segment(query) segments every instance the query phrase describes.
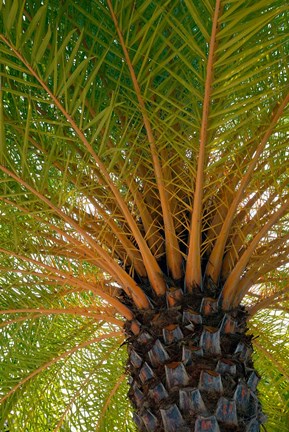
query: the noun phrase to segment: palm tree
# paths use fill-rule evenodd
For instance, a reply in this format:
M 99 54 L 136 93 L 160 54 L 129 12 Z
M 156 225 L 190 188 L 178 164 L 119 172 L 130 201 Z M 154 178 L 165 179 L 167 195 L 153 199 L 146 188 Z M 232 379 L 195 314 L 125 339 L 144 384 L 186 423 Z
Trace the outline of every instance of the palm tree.
M 0 3 L 0 78 L 0 103 L 1 325 L 1 392 L 0 431 L 135 431 L 135 425 L 140 431 L 255 432 L 265 421 L 257 390 L 258 381 L 264 412 L 269 415 L 266 431 L 288 431 L 289 384 L 288 367 L 289 347 L 286 343 L 289 306 L 288 270 L 288 124 L 289 114 L 288 101 L 289 9 L 286 0 L 243 1 L 179 0 L 168 1 L 56 0 L 31 1 L 7 0 Z M 133 422 L 127 392 L 126 375 L 129 379 L 129 397 L 133 406 Z

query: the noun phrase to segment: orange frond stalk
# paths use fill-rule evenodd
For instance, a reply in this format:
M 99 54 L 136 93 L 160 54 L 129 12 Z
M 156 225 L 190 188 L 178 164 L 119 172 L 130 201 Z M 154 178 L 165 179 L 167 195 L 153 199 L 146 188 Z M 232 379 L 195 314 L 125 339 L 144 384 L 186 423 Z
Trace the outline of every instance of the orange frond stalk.
M 65 117 L 72 127 L 88 151 L 94 159 L 96 163 L 101 175 L 104 179 L 115 197 L 116 202 L 121 210 L 139 246 L 143 259 L 152 287 L 158 295 L 163 295 L 166 288 L 162 275 L 162 273 L 157 262 L 153 256 L 146 242 L 142 236 L 137 225 L 119 191 L 112 181 L 108 172 L 81 130 L 69 114 L 43 81 L 25 59 L 9 41 L 2 35 L 0 35 L 0 39 L 9 47 L 22 62 L 41 85 L 55 104 L 55 105 Z M 148 303 L 143 300 L 143 304 L 146 303 L 146 307 L 148 307 Z
M 132 155 L 132 159 L 136 166 L 134 173 L 126 176 L 125 181 L 131 193 L 139 214 L 143 227 L 145 233 L 144 237 L 148 244 L 152 253 L 156 257 L 165 253 L 163 245 L 164 241 L 159 231 L 159 226 L 162 222 L 161 217 L 156 215 L 156 211 L 159 206 L 159 201 L 153 197 L 152 186 L 156 186 L 147 179 L 147 169 L 143 164 Z M 118 162 L 118 166 L 120 170 L 125 169 L 123 160 Z M 135 179 L 138 178 L 142 179 L 141 191 Z M 151 208 L 154 211 L 150 211 Z
M 241 179 L 238 174 L 239 167 L 242 166 L 244 156 L 242 152 L 232 165 L 227 168 L 228 172 L 225 183 L 219 190 L 214 200 L 216 207 L 215 214 L 212 220 L 212 222 L 207 234 L 207 239 L 211 246 L 208 251 L 211 252 L 215 242 L 221 231 L 223 223 L 226 217 L 228 211 L 233 201 L 235 194 L 235 190 L 238 183 Z M 239 225 L 246 217 L 250 210 L 257 200 L 274 180 L 272 177 L 271 179 L 260 187 L 242 208 L 234 217 L 234 226 Z M 261 170 L 267 162 L 266 159 L 259 164 L 257 168 Z M 254 150 L 250 149 L 247 156 L 249 158 L 253 157 Z M 287 167 L 283 167 L 278 175 L 282 174 Z M 244 202 L 244 195 L 242 199 Z
M 35 376 L 37 375 L 59 361 L 68 357 L 79 350 L 84 348 L 88 346 L 99 342 L 106 339 L 118 337 L 122 337 L 122 332 L 118 331 L 110 332 L 111 333 L 104 334 L 91 340 L 86 341 L 65 352 L 49 361 L 38 368 L 24 378 L 0 399 L 0 405 L 13 394 L 19 388 Z
M 255 339 L 254 344 L 257 348 L 259 350 L 263 352 L 266 358 L 267 358 L 271 361 L 273 365 L 277 365 L 277 367 L 280 373 L 282 373 L 288 382 L 289 380 L 289 375 L 287 369 L 281 365 L 279 361 L 277 361 L 275 357 L 256 340 Z
M 236 294 L 236 288 L 243 272 L 250 258 L 255 250 L 257 246 L 260 241 L 272 226 L 282 217 L 289 207 L 289 198 L 283 205 L 274 213 L 268 221 L 254 238 L 249 245 L 242 255 L 227 279 L 224 285 L 222 296 L 222 303 L 224 310 L 229 310 L 233 304 L 234 298 Z
M 132 297 L 137 307 L 144 308 L 149 308 L 149 303 L 147 298 L 143 291 L 138 286 L 134 280 L 116 263 L 104 249 L 91 239 L 91 237 L 69 216 L 64 213 L 47 198 L 33 188 L 23 180 L 0 164 L 0 169 L 19 183 L 31 192 L 52 209 L 59 216 L 66 222 L 76 229 L 76 230 L 98 254 L 102 260 L 104 268 L 110 273 L 117 274 L 126 293 L 131 297 Z
M 233 198 L 233 191 L 235 183 L 233 179 L 234 175 L 228 176 L 226 184 L 221 187 L 214 201 L 215 206 L 213 210 L 214 213 L 208 231 L 207 236 L 207 240 L 210 246 L 208 251 L 212 251 L 211 250 L 215 241 L 219 234 L 230 204 Z
M 218 27 L 218 19 L 221 5 L 221 1 L 217 0 L 215 6 L 209 52 L 207 67 L 203 108 L 202 121 L 200 133 L 200 143 L 196 181 L 192 214 L 187 262 L 185 280 L 186 278 L 186 288 L 191 293 L 194 287 L 200 287 L 202 278 L 201 269 L 201 241 L 202 219 L 203 206 L 202 203 L 203 197 L 204 177 L 205 155 L 208 133 L 208 119 L 211 100 L 212 86 L 214 75 L 214 68 L 215 52 L 217 47 L 217 43 L 216 39 Z
M 156 222 L 152 217 L 145 202 L 145 198 L 142 195 L 133 179 L 129 180 L 131 181 L 127 180 L 128 186 L 134 198 L 135 203 L 138 209 L 139 213 L 145 232 L 145 238 L 154 256 L 158 254 L 162 254 L 164 251 L 163 244 L 163 240 L 159 232 L 159 228 L 156 226 Z
M 216 283 L 219 278 L 221 270 L 223 256 L 226 244 L 229 234 L 235 215 L 238 206 L 243 196 L 245 190 L 251 180 L 251 176 L 266 145 L 268 140 L 272 134 L 276 125 L 289 101 L 289 92 L 280 104 L 278 101 L 273 111 L 270 123 L 267 129 L 263 135 L 263 137 L 256 149 L 254 156 L 251 161 L 245 174 L 242 179 L 233 201 L 229 209 L 221 230 L 209 259 L 206 274 L 208 276 Z
M 227 277 L 230 271 L 234 266 L 239 257 L 239 253 L 241 253 L 244 248 L 244 242 L 249 233 L 251 236 L 256 234 L 259 230 L 260 226 L 260 222 L 265 215 L 271 210 L 270 206 L 271 202 L 279 195 L 276 190 L 259 209 L 253 217 L 242 226 L 239 228 L 237 233 L 234 237 L 230 243 L 230 247 L 229 251 L 225 256 L 223 262 L 222 270 L 222 274 L 223 278 Z M 274 205 L 278 205 L 277 201 Z
M 255 315 L 259 310 L 264 309 L 270 306 L 275 304 L 277 302 L 282 301 L 282 296 L 287 293 L 289 293 L 289 286 L 288 286 L 283 289 L 277 292 L 276 292 L 269 296 L 258 302 L 253 306 L 248 308 L 248 311 L 250 315 L 251 316 Z
M 93 312 L 93 310 L 90 312 L 88 308 L 80 308 L 46 309 L 36 308 L 34 309 L 30 308 L 25 309 L 14 309 L 0 310 L 0 315 L 7 314 L 25 313 L 29 314 L 33 314 L 38 313 L 40 316 L 45 315 L 60 315 L 64 314 L 75 315 L 85 316 L 91 318 L 96 321 L 105 321 L 118 326 L 122 328 L 124 324 L 124 322 L 115 318 L 110 316 L 104 312 L 103 314 L 98 314 Z
M 180 279 L 182 275 L 181 265 L 182 259 L 171 213 L 168 194 L 164 181 L 162 169 L 159 158 L 154 136 L 152 130 L 147 114 L 145 105 L 133 66 L 128 53 L 126 45 L 110 0 L 107 1 L 113 21 L 117 31 L 124 54 L 130 73 L 133 84 L 139 104 L 150 147 L 155 172 L 155 176 L 159 192 L 162 209 L 162 213 L 164 225 L 166 248 L 167 263 L 173 278 L 176 280 Z M 163 294 L 165 290 L 165 285 L 162 293 Z
M 44 276 L 57 280 L 62 283 L 68 283 L 74 286 L 84 288 L 91 291 L 105 300 L 113 306 L 118 312 L 124 316 L 129 320 L 133 319 L 133 315 L 130 309 L 118 300 L 108 294 L 104 291 L 95 287 L 96 286 L 84 280 L 75 277 L 66 272 L 55 267 L 50 266 L 44 263 L 34 259 L 18 254 L 12 252 L 6 249 L 0 248 L 0 253 L 3 253 L 9 256 L 14 257 L 22 261 L 39 266 L 46 270 L 49 273 Z M 35 272 L 34 275 L 37 276 L 42 277 L 42 274 Z M 27 274 L 31 275 L 32 273 L 30 270 Z M 20 268 L 18 271 L 23 273 Z
M 60 418 L 56 426 L 53 431 L 54 432 L 55 432 L 59 431 L 68 413 L 71 409 L 74 403 L 80 395 L 83 390 L 93 378 L 94 372 L 93 370 L 85 379 L 79 386 L 78 390 L 69 401 L 66 408 Z
M 289 247 L 285 248 L 283 252 L 279 251 L 278 256 L 272 257 L 271 253 L 275 251 L 280 248 L 281 241 L 271 248 L 268 248 L 267 253 L 262 254 L 259 259 L 253 261 L 252 266 L 241 279 L 238 283 L 236 287 L 236 294 L 233 300 L 232 307 L 237 307 L 253 285 L 258 283 L 259 279 L 269 272 L 275 269 L 278 265 L 285 264 L 289 263 L 288 253 L 289 255 Z M 270 259 L 268 262 L 268 255 Z
M 53 231 L 59 234 L 63 238 L 67 239 L 67 245 L 73 245 L 74 249 L 79 251 L 79 253 L 84 257 L 90 257 L 90 262 L 96 266 L 100 266 L 100 261 L 96 258 L 95 253 L 82 242 L 70 235 L 65 231 L 60 229 L 59 227 L 34 214 L 33 217 L 38 222 L 42 223 Z M 16 208 L 21 212 L 28 215 L 31 214 L 29 210 L 12 201 L 5 198 L 0 197 L 0 200 Z M 53 237 L 53 241 L 58 242 L 61 241 Z
M 88 197 L 91 203 L 109 227 L 111 228 L 112 232 L 123 246 L 125 252 L 129 258 L 139 276 L 146 277 L 147 275 L 145 267 L 143 264 L 141 255 L 139 251 L 128 238 L 120 227 L 116 224 L 114 220 L 113 215 L 107 213 L 97 202 L 93 197 L 89 196 Z
M 99 415 L 99 419 L 96 426 L 95 432 L 97 432 L 101 430 L 101 424 L 102 420 L 104 417 L 106 412 L 110 405 L 111 400 L 114 396 L 118 390 L 120 386 L 124 381 L 126 379 L 126 375 L 124 374 L 122 374 L 116 381 L 114 386 L 110 392 L 101 410 Z
M 86 197 L 102 217 L 104 221 L 109 225 L 112 231 L 119 240 L 126 252 L 130 259 L 131 263 L 133 263 L 134 267 L 138 274 L 142 277 L 146 277 L 146 271 L 142 261 L 141 255 L 137 249 L 133 244 L 121 230 L 114 221 L 110 214 L 109 214 L 103 209 L 91 195 L 84 193 Z M 66 173 L 67 179 L 68 177 L 73 185 L 77 186 L 77 181 L 74 175 L 71 173 L 66 172 L 65 168 L 60 164 L 58 160 L 54 160 L 53 165 L 62 173 Z M 48 156 L 48 152 L 43 149 L 33 138 L 29 137 L 29 141 L 45 155 Z M 106 238 L 109 233 L 105 233 Z M 85 182 L 85 176 L 82 181 Z M 17 127 L 18 131 L 21 130 Z M 113 209 L 108 209 L 111 211 Z M 110 242 L 107 243 L 110 244 Z
M 18 323 L 23 322 L 27 320 L 32 319 L 34 320 L 40 318 L 41 316 L 41 314 L 31 314 L 33 315 L 22 317 L 18 317 L 14 319 L 8 320 L 10 321 L 5 321 L 1 323 L 0 324 L 0 328 L 9 327 L 7 326 L 11 325 L 15 323 Z

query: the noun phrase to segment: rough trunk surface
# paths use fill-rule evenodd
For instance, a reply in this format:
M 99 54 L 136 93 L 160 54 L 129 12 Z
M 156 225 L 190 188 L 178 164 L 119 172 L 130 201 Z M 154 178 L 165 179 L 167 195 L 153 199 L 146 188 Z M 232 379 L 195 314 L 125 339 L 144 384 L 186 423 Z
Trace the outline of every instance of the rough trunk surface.
M 244 307 L 225 313 L 220 310 L 215 293 L 217 289 L 209 282 L 203 292 L 196 289 L 192 295 L 184 295 L 180 288 L 171 288 L 166 297 L 152 302 L 154 309 L 149 311 L 136 312 L 136 317 L 141 329 L 140 333 L 136 336 L 131 332 L 131 323 L 127 323 L 128 348 L 129 352 L 128 372 L 131 377 L 129 395 L 135 410 L 134 419 L 140 431 L 157 432 L 256 432 L 260 430 L 260 425 L 265 419 L 256 392 L 259 377 L 253 366 L 251 336 L 246 334 L 247 328 L 246 323 L 247 317 Z

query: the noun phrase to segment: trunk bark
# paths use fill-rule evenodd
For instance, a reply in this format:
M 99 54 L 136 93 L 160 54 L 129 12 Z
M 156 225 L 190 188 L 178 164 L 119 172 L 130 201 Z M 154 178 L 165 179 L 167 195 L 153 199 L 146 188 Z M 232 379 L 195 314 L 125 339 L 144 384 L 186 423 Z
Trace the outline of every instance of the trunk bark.
M 195 289 L 193 295 L 184 295 L 180 288 L 171 288 L 166 297 L 154 301 L 154 310 L 140 312 L 136 310 L 136 318 L 140 325 L 141 332 L 136 336 L 130 330 L 131 322 L 126 327 L 129 354 L 128 371 L 130 378 L 129 396 L 134 408 L 134 419 L 139 431 L 156 432 L 256 432 L 260 430 L 260 426 L 265 420 L 256 391 L 257 385 L 260 378 L 253 365 L 251 336 L 247 334 L 247 315 L 243 307 L 225 313 L 219 308 L 216 294 L 219 290 L 209 281 L 202 292 Z

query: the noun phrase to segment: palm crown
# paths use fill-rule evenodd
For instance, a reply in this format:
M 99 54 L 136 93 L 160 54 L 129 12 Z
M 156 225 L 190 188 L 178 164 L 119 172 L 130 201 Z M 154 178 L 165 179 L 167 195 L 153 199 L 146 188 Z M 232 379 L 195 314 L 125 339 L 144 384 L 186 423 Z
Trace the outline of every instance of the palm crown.
M 288 410 L 288 345 L 284 343 L 288 318 L 288 126 L 288 6 L 284 0 L 228 2 L 218 0 L 153 2 L 149 1 L 108 1 L 19 2 L 14 0 L 1 3 L 0 137 L 1 153 L 1 315 L 2 405 L 0 419 L 1 429 L 38 431 L 133 430 L 125 384 L 123 319 L 135 323 L 136 310 L 150 309 L 154 301 L 184 284 L 186 292 L 193 294 L 208 281 L 214 287 L 223 286 L 217 303 L 225 311 L 234 310 L 242 301 L 249 307 L 251 332 L 260 336 L 255 342 L 256 364 L 266 377 L 260 385 L 265 412 L 271 413 L 267 430 L 286 430 Z

